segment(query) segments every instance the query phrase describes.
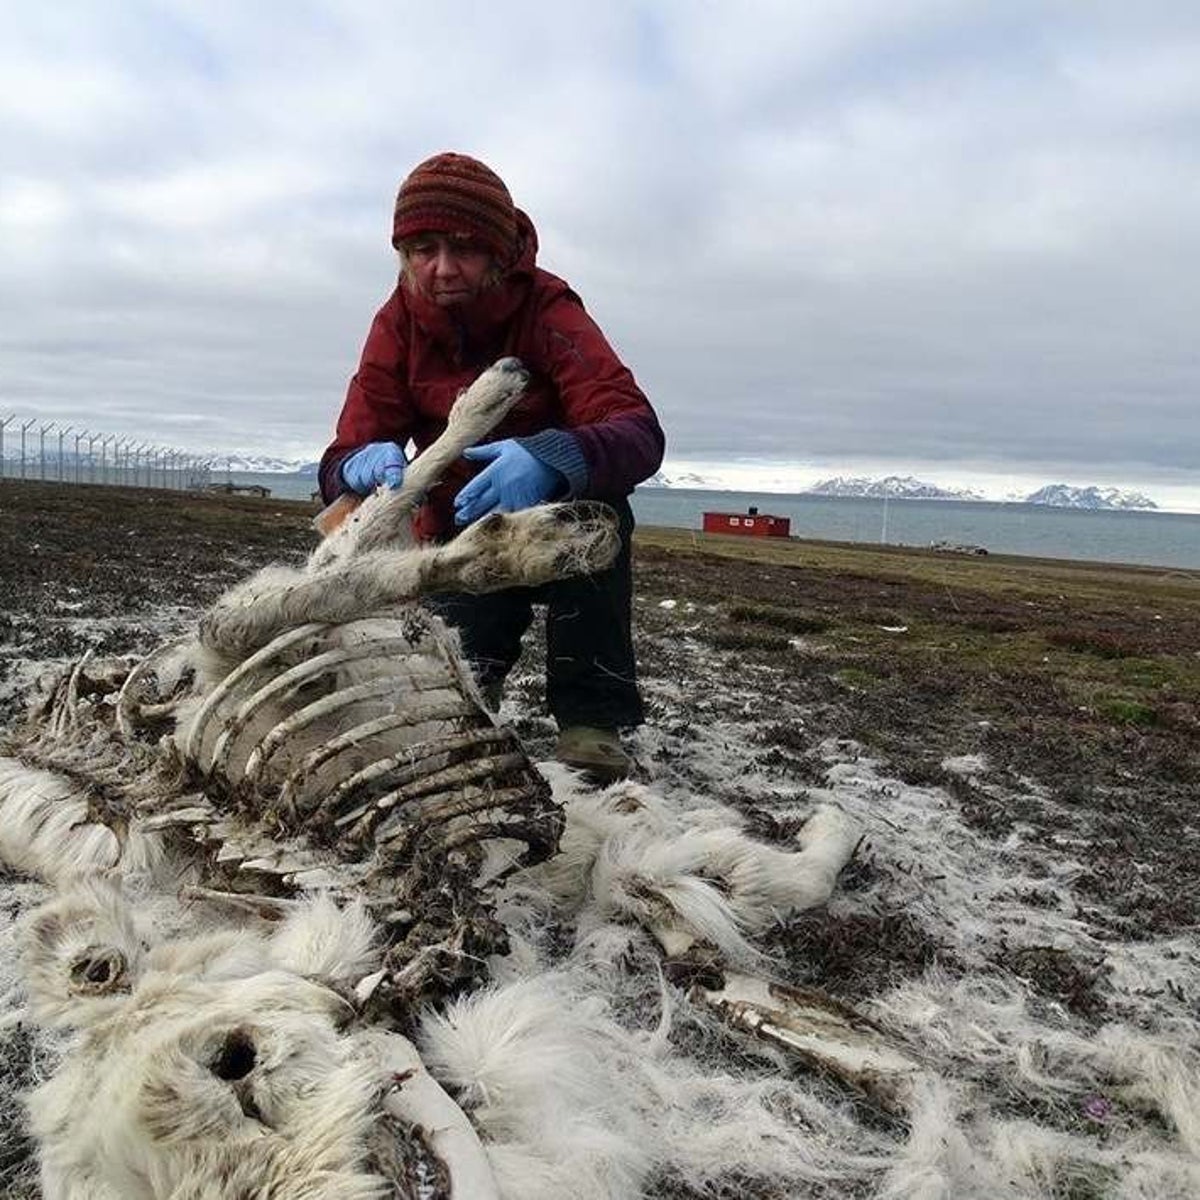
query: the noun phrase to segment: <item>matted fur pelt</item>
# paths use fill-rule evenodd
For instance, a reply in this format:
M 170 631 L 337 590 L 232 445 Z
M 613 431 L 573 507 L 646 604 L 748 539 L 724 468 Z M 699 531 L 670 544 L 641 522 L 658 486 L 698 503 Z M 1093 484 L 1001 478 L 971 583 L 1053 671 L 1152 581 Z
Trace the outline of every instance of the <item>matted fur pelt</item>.
M 782 911 L 824 903 L 860 832 L 837 808 L 819 810 L 790 853 L 753 842 L 726 813 L 684 822 L 648 790 L 630 784 L 597 795 L 564 772 L 548 777 L 531 763 L 516 735 L 487 711 L 450 630 L 415 603 L 426 592 L 526 586 L 608 565 L 618 548 L 613 515 L 600 505 L 553 505 L 485 518 L 445 547 L 417 546 L 411 516 L 448 463 L 486 434 L 521 393 L 525 369 L 511 358 L 494 365 L 460 398 L 445 436 L 411 465 L 400 490 L 375 494 L 299 568 L 269 567 L 229 591 L 201 617 L 197 631 L 136 663 L 80 660 L 34 704 L 29 721 L 0 748 L 0 860 L 56 889 L 21 933 L 29 1017 L 43 1027 L 68 1031 L 61 1065 L 28 1099 L 50 1200 L 322 1200 L 335 1197 L 555 1196 L 572 1178 L 580 1195 L 632 1197 L 656 1162 L 603 1135 L 608 1116 L 581 1101 L 569 1061 L 554 1079 L 526 1069 L 554 1058 L 547 1045 L 605 1072 L 632 1054 L 629 1037 L 593 1006 L 571 1006 L 569 979 L 503 992 L 533 924 L 590 911 L 652 932 L 674 970 L 694 978 L 696 1000 L 813 1057 L 802 1022 L 788 1034 L 785 995 L 755 989 L 717 964 L 755 964 L 748 936 Z M 587 1146 L 586 1161 L 563 1175 L 538 1144 L 537 1122 Z M 651 1116 L 671 1103 L 630 1065 L 626 1109 Z M 863 1081 L 905 1078 L 913 1063 L 875 1060 L 865 1048 L 853 1056 Z M 822 1018 L 842 1041 L 854 1022 L 830 1010 Z

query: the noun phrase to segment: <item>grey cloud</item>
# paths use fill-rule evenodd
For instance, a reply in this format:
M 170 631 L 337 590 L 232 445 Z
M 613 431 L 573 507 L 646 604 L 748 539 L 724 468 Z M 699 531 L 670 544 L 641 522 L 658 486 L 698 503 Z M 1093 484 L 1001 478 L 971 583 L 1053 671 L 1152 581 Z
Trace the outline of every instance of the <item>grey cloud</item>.
M 1140 471 L 1138 482 L 1191 469 L 1199 372 L 1191 323 L 1200 294 L 1200 19 L 1191 0 L 1144 6 L 1033 1 L 967 6 L 940 0 L 478 5 L 467 22 L 433 7 L 302 3 L 282 22 L 268 9 L 180 1 L 152 9 L 58 6 L 9 18 L 0 69 L 0 407 L 207 446 L 310 455 L 325 442 L 367 326 L 395 274 L 387 237 L 391 196 L 405 169 L 434 150 L 460 147 L 493 161 L 540 228 L 545 265 L 571 280 L 662 411 L 675 457 L 984 462 L 1017 469 L 1033 461 Z

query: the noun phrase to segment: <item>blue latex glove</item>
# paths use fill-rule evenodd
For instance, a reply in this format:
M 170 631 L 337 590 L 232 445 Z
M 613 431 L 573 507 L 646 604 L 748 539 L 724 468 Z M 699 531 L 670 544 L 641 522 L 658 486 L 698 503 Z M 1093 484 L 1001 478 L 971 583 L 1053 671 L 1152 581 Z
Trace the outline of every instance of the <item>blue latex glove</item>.
M 493 511 L 512 512 L 532 507 L 550 498 L 562 488 L 565 479 L 559 471 L 545 464 L 513 438 L 466 449 L 462 455 L 471 461 L 491 463 L 488 467 L 464 486 L 454 498 L 455 523 L 464 526 Z
M 393 442 L 377 442 L 368 444 L 351 455 L 341 464 L 342 481 L 352 490 L 361 495 L 369 495 L 382 483 L 393 489 L 400 487 L 406 463 L 402 449 Z

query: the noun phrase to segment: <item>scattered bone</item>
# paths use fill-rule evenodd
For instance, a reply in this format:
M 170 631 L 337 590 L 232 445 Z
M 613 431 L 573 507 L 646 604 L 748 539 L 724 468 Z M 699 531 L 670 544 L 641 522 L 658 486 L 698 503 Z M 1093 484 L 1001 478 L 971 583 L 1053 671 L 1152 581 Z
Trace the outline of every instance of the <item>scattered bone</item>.
M 745 1029 L 792 1052 L 815 1068 L 824 1070 L 864 1091 L 895 1113 L 906 1113 L 912 1094 L 912 1088 L 921 1071 L 919 1064 L 875 1023 L 845 1004 L 816 989 L 789 987 L 733 972 L 725 972 L 721 986 L 715 988 L 695 987 L 691 996 L 713 1008 L 732 1025 Z

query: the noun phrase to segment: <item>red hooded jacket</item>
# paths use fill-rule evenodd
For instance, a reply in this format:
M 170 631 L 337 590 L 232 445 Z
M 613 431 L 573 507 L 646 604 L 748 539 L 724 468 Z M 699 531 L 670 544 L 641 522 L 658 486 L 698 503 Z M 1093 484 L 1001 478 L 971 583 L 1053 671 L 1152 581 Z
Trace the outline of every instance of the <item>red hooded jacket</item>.
M 345 490 L 340 471 L 343 460 L 366 443 L 385 440 L 404 446 L 411 437 L 419 454 L 445 429 L 448 413 L 457 395 L 497 358 L 515 354 L 531 372 L 527 388 L 490 439 L 517 438 L 538 458 L 566 477 L 568 498 L 623 498 L 660 467 L 665 438 L 651 405 L 566 282 L 536 266 L 537 237 L 530 220 L 518 210 L 518 226 L 524 242 L 515 267 L 474 302 L 454 309 L 441 308 L 401 283 L 375 317 L 337 424 L 336 437 L 321 459 L 319 480 L 326 503 Z M 461 459 L 432 493 L 417 522 L 425 538 L 446 537 L 453 531 L 452 499 L 479 467 Z

